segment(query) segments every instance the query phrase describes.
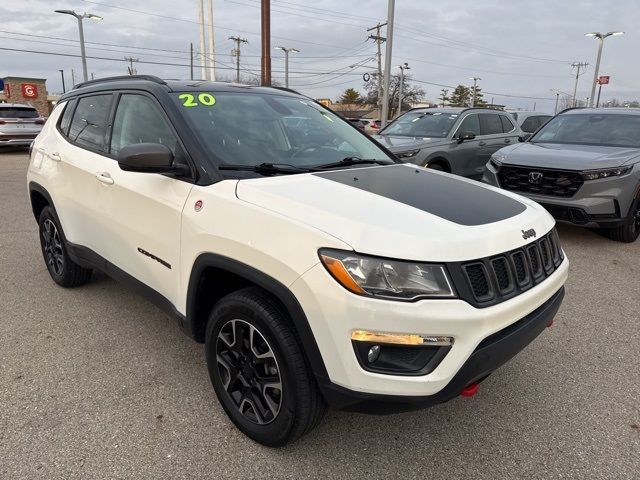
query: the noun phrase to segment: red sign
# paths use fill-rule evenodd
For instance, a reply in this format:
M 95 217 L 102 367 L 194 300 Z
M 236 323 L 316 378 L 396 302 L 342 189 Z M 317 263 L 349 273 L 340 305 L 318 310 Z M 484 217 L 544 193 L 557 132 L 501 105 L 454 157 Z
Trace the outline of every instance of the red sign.
M 610 78 L 610 76 L 600 76 L 598 79 L 598 84 L 602 85 L 606 85 L 609 84 Z
M 10 98 L 11 94 L 10 89 L 10 84 L 6 83 L 5 84 L 4 89 L 5 95 L 7 99 Z
M 37 89 L 37 85 L 33 84 L 21 84 L 22 97 L 27 98 L 37 98 L 38 94 Z

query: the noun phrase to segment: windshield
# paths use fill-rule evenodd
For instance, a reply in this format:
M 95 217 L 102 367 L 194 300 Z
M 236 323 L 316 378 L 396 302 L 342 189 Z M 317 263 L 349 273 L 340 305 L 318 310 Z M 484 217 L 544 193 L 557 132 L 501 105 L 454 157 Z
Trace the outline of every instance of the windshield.
M 445 138 L 451 130 L 459 115 L 453 113 L 416 111 L 406 113 L 397 119 L 379 134 L 386 135 L 391 135 L 417 137 L 432 138 Z
M 33 108 L 26 108 L 14 107 L 4 108 L 0 107 L 0 118 L 38 118 L 39 116 L 37 110 Z
M 554 117 L 531 139 L 531 143 L 544 143 L 590 145 L 620 147 L 631 147 L 636 148 L 640 147 L 640 116 L 620 114 L 569 114 Z
M 189 92 L 172 95 L 177 104 L 210 152 L 222 164 L 256 166 L 264 163 L 283 164 L 299 167 L 311 167 L 354 157 L 393 163 L 392 159 L 372 141 L 346 121 L 308 99 L 290 96 L 254 93 L 210 92 Z

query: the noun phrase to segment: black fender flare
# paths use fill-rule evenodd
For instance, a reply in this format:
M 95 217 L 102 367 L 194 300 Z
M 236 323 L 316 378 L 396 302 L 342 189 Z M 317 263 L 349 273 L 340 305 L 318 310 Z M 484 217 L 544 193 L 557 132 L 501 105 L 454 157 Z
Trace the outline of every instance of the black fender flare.
M 319 383 L 328 380 L 328 374 L 319 349 L 305 313 L 296 297 L 287 286 L 263 272 L 237 260 L 213 253 L 202 253 L 196 258 L 191 271 L 187 293 L 186 316 L 187 322 L 191 332 L 195 332 L 194 325 L 196 313 L 196 306 L 199 282 L 206 268 L 213 267 L 226 271 L 244 278 L 274 296 L 286 310 L 300 339 L 302 349 L 310 364 L 311 368 Z

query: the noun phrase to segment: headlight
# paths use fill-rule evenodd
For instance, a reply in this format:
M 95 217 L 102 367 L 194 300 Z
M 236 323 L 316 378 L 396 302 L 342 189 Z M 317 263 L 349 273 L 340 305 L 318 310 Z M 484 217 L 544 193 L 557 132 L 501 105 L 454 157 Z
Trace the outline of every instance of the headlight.
M 420 149 L 414 149 L 416 150 L 411 150 L 400 152 L 395 153 L 396 158 L 408 158 L 412 157 L 416 155 L 420 152 Z
M 493 154 L 490 159 L 490 162 L 494 168 L 499 169 L 502 165 L 503 161 L 505 160 L 505 156 L 501 154 Z
M 422 297 L 445 298 L 455 298 L 455 294 L 443 265 L 422 263 L 417 263 L 385 259 L 357 254 L 353 252 L 323 249 L 319 253 L 320 259 L 329 272 L 343 287 L 356 294 L 374 297 L 402 300 L 411 300 Z
M 620 167 L 612 169 L 593 170 L 587 171 L 583 171 L 582 174 L 584 180 L 595 180 L 609 177 L 614 176 L 622 176 L 632 170 L 632 166 L 625 167 Z

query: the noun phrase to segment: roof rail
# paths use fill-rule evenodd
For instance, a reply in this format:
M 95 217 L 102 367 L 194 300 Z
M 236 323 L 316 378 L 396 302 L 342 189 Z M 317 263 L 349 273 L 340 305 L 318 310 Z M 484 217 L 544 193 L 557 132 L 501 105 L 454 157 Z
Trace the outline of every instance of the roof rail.
M 140 80 L 149 81 L 163 85 L 167 85 L 165 81 L 156 76 L 150 75 L 124 75 L 118 76 L 108 77 L 86 81 L 75 85 L 74 88 L 81 88 L 87 86 L 106 82 L 126 80 Z
M 557 113 L 558 115 L 564 113 L 568 111 L 575 110 L 584 109 L 589 107 L 583 107 L 577 106 L 575 107 L 569 107 L 564 109 Z
M 287 92 L 296 94 L 301 95 L 298 91 L 292 89 L 287 87 L 275 86 L 270 86 L 270 88 L 271 88 Z

